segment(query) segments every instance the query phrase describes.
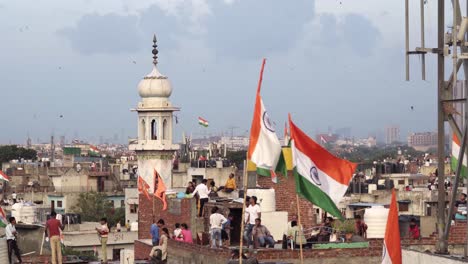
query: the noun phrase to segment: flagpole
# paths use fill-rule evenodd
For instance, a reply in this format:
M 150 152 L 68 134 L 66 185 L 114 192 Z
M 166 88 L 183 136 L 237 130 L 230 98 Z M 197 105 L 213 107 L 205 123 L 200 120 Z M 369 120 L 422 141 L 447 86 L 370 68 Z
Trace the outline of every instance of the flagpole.
M 245 226 L 245 217 L 244 219 L 245 213 L 246 202 L 247 188 L 247 160 L 244 160 L 243 166 L 244 164 L 243 177 L 243 188 L 244 192 L 243 199 L 242 213 L 241 218 L 241 235 L 239 253 L 239 263 L 242 264 L 243 246 L 243 237 Z
M 297 208 L 298 222 L 299 222 L 298 224 L 300 232 L 303 232 L 301 226 L 302 228 L 301 221 L 301 217 L 299 203 L 299 196 L 296 192 L 296 200 Z M 302 236 L 302 233 L 299 234 L 300 250 L 301 264 L 303 264 L 304 263 L 303 256 Z

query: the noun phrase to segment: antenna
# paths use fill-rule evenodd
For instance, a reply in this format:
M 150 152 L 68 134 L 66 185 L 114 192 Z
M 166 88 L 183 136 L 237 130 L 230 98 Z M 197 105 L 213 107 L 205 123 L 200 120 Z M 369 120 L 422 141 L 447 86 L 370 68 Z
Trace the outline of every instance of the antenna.
M 422 58 L 422 80 L 426 79 L 425 68 L 425 55 L 429 53 L 437 54 L 437 93 L 438 97 L 437 104 L 438 114 L 437 118 L 438 130 L 438 162 L 437 175 L 439 183 L 444 182 L 445 158 L 445 121 L 449 123 L 453 132 L 461 141 L 460 151 L 458 155 L 459 161 L 452 190 L 448 216 L 445 214 L 446 208 L 446 199 L 445 190 L 443 184 L 439 184 L 438 188 L 438 209 L 437 222 L 438 241 L 436 249 L 439 254 L 448 254 L 448 240 L 451 217 L 453 214 L 453 203 L 456 198 L 456 194 L 460 177 L 460 173 L 462 166 L 463 156 L 468 154 L 466 145 L 468 128 L 468 124 L 467 120 L 468 114 L 468 97 L 467 84 L 466 80 L 457 81 L 458 70 L 463 66 L 464 75 L 466 79 L 468 75 L 468 45 L 466 33 L 468 28 L 468 19 L 462 16 L 460 8 L 459 0 L 452 0 L 453 14 L 451 30 L 446 32 L 445 23 L 445 0 L 437 0 L 437 15 L 438 21 L 437 32 L 437 48 L 428 48 L 425 46 L 424 23 L 424 5 L 428 2 L 424 0 L 420 0 L 420 8 L 421 38 L 420 46 L 410 51 L 409 34 L 409 21 L 410 17 L 409 8 L 409 0 L 405 0 L 405 46 L 406 80 L 410 81 L 410 66 L 409 59 L 410 55 L 420 55 Z M 452 73 L 447 81 L 445 79 L 445 67 L 444 60 L 451 54 L 452 61 Z M 463 115 L 457 121 L 456 115 Z M 468 253 L 468 244 L 465 253 L 465 257 Z M 468 16 L 468 4 L 465 15 Z M 457 104 L 456 108 L 452 105 Z M 458 113 L 457 108 L 460 109 Z

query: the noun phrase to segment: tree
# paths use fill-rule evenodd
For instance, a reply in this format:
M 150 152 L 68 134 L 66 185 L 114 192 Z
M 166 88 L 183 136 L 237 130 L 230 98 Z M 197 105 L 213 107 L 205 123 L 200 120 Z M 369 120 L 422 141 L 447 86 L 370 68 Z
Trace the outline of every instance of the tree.
M 72 207 L 72 210 L 81 215 L 82 221 L 86 221 L 97 222 L 103 217 L 107 218 L 109 227 L 116 225 L 117 221 L 123 221 L 125 218 L 125 208 L 118 208 L 114 209 L 111 201 L 107 200 L 107 196 L 103 193 L 93 192 L 89 192 L 85 193 L 80 193 L 76 206 Z
M 35 151 L 36 150 L 23 148 L 16 145 L 8 145 L 4 146 L 0 146 L 0 167 L 2 162 L 8 162 L 14 159 L 19 159 L 36 160 L 37 156 L 37 152 Z
M 227 159 L 233 163 L 236 164 L 237 167 L 240 168 L 243 166 L 243 162 L 246 158 L 246 155 L 247 151 L 245 150 L 241 150 L 237 151 L 227 151 L 226 156 Z

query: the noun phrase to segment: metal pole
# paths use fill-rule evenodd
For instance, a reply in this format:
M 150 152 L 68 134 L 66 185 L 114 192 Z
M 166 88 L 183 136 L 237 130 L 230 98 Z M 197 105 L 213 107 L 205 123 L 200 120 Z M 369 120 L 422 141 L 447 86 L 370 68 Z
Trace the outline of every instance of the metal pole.
M 301 226 L 302 228 L 301 221 L 301 216 L 299 202 L 299 196 L 296 192 L 296 200 L 297 208 L 298 224 L 301 233 L 302 231 L 303 233 Z M 299 234 L 300 252 L 300 256 L 301 262 L 299 263 L 303 264 L 304 263 L 303 252 L 302 237 L 302 233 Z
M 457 191 L 459 183 L 460 176 L 463 163 L 464 155 L 466 146 L 467 134 L 467 127 L 465 124 L 465 128 L 463 132 L 463 136 L 458 156 L 458 162 L 456 170 L 456 174 L 453 186 L 451 199 L 449 207 L 449 211 L 448 216 L 447 223 L 445 227 L 444 236 L 446 241 L 447 240 L 448 241 L 449 236 L 450 224 L 453 213 L 454 207 L 454 202 L 456 198 Z M 440 181 L 438 185 L 441 185 Z
M 425 29 L 424 22 L 424 0 L 420 0 L 420 10 L 421 28 L 421 46 L 424 50 L 425 46 L 425 36 L 424 27 Z M 425 54 L 423 53 L 420 55 L 422 56 L 421 61 L 422 65 L 421 70 L 422 68 L 422 80 L 424 80 L 426 79 L 425 74 Z M 407 0 L 406 4 L 408 2 Z
M 444 174 L 445 139 L 444 122 L 445 124 L 444 115 L 443 104 L 442 100 L 444 99 L 444 55 L 443 51 L 444 47 L 444 36 L 445 6 L 444 0 L 438 0 L 438 77 L 438 142 L 438 212 L 437 219 L 438 223 L 437 226 L 438 235 L 437 252 L 440 254 L 448 254 L 448 246 L 444 236 L 445 223 L 446 219 L 445 212 L 446 207 L 445 200 L 445 189 L 443 184 L 445 179 Z
M 405 0 L 405 52 L 406 74 L 406 81 L 408 81 L 410 80 L 409 59 L 409 0 Z
M 245 214 L 246 205 L 247 187 L 247 160 L 244 160 L 243 166 L 244 164 L 243 179 L 243 186 L 244 191 L 243 200 L 242 215 L 241 228 L 241 232 L 240 236 L 241 236 L 240 242 L 239 255 L 239 263 L 242 264 L 243 246 L 243 237 L 245 226 L 245 218 L 244 220 Z

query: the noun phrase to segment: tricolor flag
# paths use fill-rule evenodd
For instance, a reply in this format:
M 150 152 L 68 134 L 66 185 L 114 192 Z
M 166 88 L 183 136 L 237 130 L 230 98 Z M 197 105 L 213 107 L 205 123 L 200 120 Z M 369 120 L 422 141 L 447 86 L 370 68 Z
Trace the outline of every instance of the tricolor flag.
M 165 195 L 166 190 L 166 187 L 164 183 L 162 178 L 158 172 L 154 168 L 154 196 L 160 199 L 163 203 L 163 210 L 166 210 L 167 208 L 166 193 Z
M 147 198 L 147 199 L 151 199 L 149 193 L 149 189 L 150 187 L 146 181 L 140 176 L 138 176 L 138 189 L 139 193 L 143 193 Z
M 277 183 L 277 177 L 275 171 L 281 171 L 285 176 L 287 171 L 284 169 L 286 168 L 280 142 L 275 132 L 274 124 L 270 119 L 268 113 L 265 108 L 261 97 L 260 92 L 265 62 L 265 59 L 263 59 L 257 91 L 253 119 L 251 129 L 250 140 L 248 152 L 248 159 L 255 163 L 257 168 L 257 173 L 258 175 L 271 177 L 273 182 Z
M 387 218 L 387 222 L 385 235 L 383 249 L 382 264 L 401 264 L 402 262 L 401 244 L 400 239 L 399 220 L 397 204 L 395 190 L 396 189 L 392 189 L 392 195 L 389 213 Z
M 6 227 L 8 223 L 6 217 L 6 215 L 3 209 L 3 208 L 0 207 L 0 227 Z
M 93 145 L 89 145 L 89 152 L 88 152 L 90 156 L 99 156 L 100 152 L 98 148 L 97 147 Z
M 11 180 L 10 179 L 6 174 L 5 172 L 4 174 L 4 172 L 0 170 L 0 180 L 7 181 Z
M 205 119 L 201 117 L 198 117 L 198 120 L 199 124 L 205 127 L 208 127 L 209 126 L 209 122 Z
M 314 204 L 336 217 L 342 219 L 343 217 L 336 205 L 339 203 L 346 191 L 355 171 L 357 164 L 336 157 L 310 138 L 294 124 L 289 115 L 289 123 L 291 138 L 291 146 L 293 162 L 293 171 L 296 182 L 296 192 Z
M 458 158 L 461 145 L 459 138 L 457 137 L 455 133 L 453 133 L 452 145 L 452 149 L 451 166 L 453 171 L 456 171 L 458 162 Z M 463 162 L 460 175 L 463 177 L 467 177 L 467 157 L 464 153 L 463 160 Z

